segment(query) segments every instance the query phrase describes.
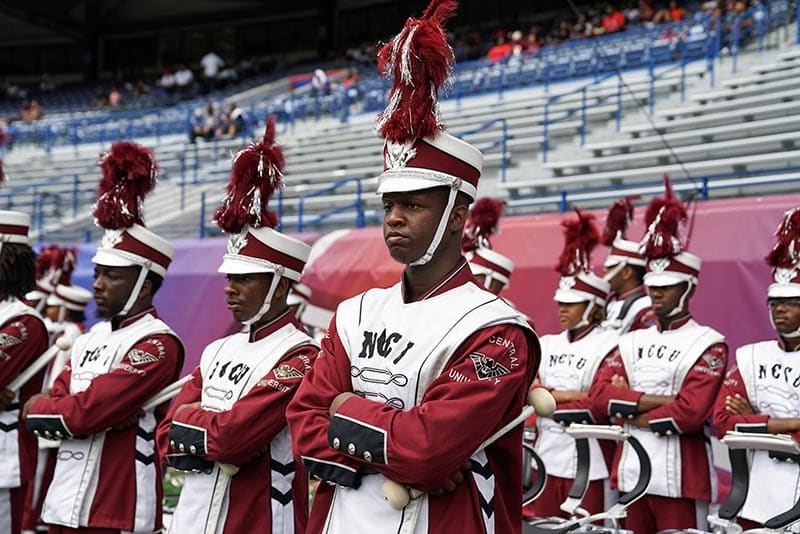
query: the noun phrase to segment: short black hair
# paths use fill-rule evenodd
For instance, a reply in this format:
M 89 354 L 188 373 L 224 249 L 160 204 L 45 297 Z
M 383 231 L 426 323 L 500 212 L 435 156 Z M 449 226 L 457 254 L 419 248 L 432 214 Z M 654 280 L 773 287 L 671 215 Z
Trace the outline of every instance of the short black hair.
M 86 319 L 84 310 L 72 310 L 68 309 L 66 315 L 67 320 L 72 322 L 79 323 L 85 322 Z
M 0 297 L 7 298 L 11 296 L 21 299 L 30 291 L 35 288 L 35 268 L 36 256 L 33 250 L 29 245 L 20 243 L 3 243 L 0 252 Z
M 149 280 L 151 283 L 151 295 L 155 295 L 160 288 L 163 282 L 164 278 L 160 275 L 152 271 L 148 271 L 148 273 L 146 276 L 146 280 Z
M 646 267 L 638 265 L 633 265 L 629 264 L 628 266 L 631 268 L 637 280 L 638 280 L 641 286 L 644 282 L 644 277 L 646 273 Z

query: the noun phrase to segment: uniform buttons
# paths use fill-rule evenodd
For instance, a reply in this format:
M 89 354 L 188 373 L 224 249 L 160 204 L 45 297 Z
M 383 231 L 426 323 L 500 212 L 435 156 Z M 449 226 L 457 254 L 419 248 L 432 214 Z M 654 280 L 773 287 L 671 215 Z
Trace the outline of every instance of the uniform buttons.
M 62 435 L 61 431 L 56 430 L 58 431 L 55 431 L 55 437 L 59 439 L 63 438 L 63 433 Z
M 183 443 L 179 443 L 181 444 L 178 444 L 178 449 L 181 453 L 185 452 L 185 445 Z
M 334 449 L 340 449 L 341 443 L 339 438 L 338 437 L 334 437 L 332 441 L 332 445 Z
M 169 444 L 170 448 L 174 449 L 176 448 L 176 444 L 174 440 L 170 440 Z
M 33 434 L 38 437 L 41 436 L 41 432 L 39 430 L 35 430 L 34 429 Z
M 363 456 L 364 460 L 368 462 L 372 462 L 373 458 L 371 452 L 369 451 L 365 451 L 363 454 Z
M 654 435 L 658 436 L 659 438 L 661 435 L 661 433 L 656 431 L 655 433 L 654 431 Z
M 189 451 L 191 454 L 195 454 L 197 453 L 197 449 L 195 445 L 190 445 L 189 450 Z
M 349 443 L 347 446 L 347 450 L 348 454 L 353 455 L 355 455 L 357 450 L 355 444 L 353 443 Z
M 627 419 L 634 419 L 634 414 L 628 414 L 627 417 Z
M 668 436 L 672 436 L 673 435 L 673 431 L 671 430 L 666 430 L 665 434 Z
M 615 416 L 618 418 L 622 418 L 622 416 L 621 412 L 617 412 L 616 414 L 615 412 Z
M 582 420 L 582 424 L 588 424 L 588 420 L 584 419 Z
M 46 430 L 44 433 L 44 437 L 47 439 L 51 439 L 52 437 L 52 436 L 51 432 Z

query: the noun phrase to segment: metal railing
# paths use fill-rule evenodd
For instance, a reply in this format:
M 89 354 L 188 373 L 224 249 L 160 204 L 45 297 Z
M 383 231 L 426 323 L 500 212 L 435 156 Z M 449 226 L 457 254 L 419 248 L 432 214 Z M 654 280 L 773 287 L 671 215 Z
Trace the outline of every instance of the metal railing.
M 758 38 L 758 51 L 763 52 L 765 34 L 771 24 L 771 19 L 769 10 L 763 3 L 759 3 L 749 8 L 744 12 L 735 17 L 733 24 L 731 49 L 732 63 L 732 73 L 737 73 L 737 65 L 741 39 L 749 36 L 756 30 Z M 743 24 L 749 21 L 749 24 L 743 28 Z
M 507 146 L 508 136 L 508 125 L 505 118 L 499 118 L 487 122 L 479 126 L 467 131 L 458 134 L 457 137 L 461 139 L 474 135 L 478 133 L 493 129 L 498 123 L 501 128 L 501 134 L 500 138 L 486 145 L 477 146 L 484 155 L 499 147 L 501 150 L 501 166 L 500 170 L 501 182 L 506 182 L 506 173 L 509 162 L 509 154 Z
M 364 227 L 365 223 L 364 213 L 362 201 L 362 189 L 361 178 L 357 177 L 349 177 L 340 180 L 326 187 L 300 196 L 297 209 L 297 232 L 302 233 L 305 227 L 318 225 L 331 216 L 340 213 L 353 209 L 355 210 L 355 226 L 358 228 Z M 352 201 L 313 215 L 309 220 L 304 220 L 304 211 L 305 203 L 308 199 L 328 194 L 350 183 L 356 183 L 356 198 Z

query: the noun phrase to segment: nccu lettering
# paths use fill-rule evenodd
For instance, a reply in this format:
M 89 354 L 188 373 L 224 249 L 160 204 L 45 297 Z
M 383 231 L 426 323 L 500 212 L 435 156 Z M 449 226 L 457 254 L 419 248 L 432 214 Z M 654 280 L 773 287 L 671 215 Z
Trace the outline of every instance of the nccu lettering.
M 790 384 L 796 388 L 800 387 L 800 368 L 794 368 L 790 366 L 786 366 L 780 363 L 775 363 L 770 366 L 763 364 L 759 364 L 758 378 L 761 380 L 770 376 L 775 379 L 780 380 L 782 379 L 785 383 Z
M 664 345 L 650 345 L 646 347 L 639 347 L 637 350 L 638 359 L 649 358 L 655 358 L 661 360 L 665 358 L 667 361 L 672 362 L 680 358 L 681 354 L 681 350 L 673 349 Z
M 401 334 L 394 332 L 387 335 L 385 328 L 380 334 L 368 331 L 363 331 L 363 336 L 361 352 L 359 353 L 358 358 L 370 358 L 374 357 L 376 350 L 379 356 L 386 358 L 393 354 L 393 349 L 400 346 L 403 337 Z M 408 352 L 414 345 L 414 341 L 408 341 L 398 355 L 393 359 L 393 363 L 398 363 Z

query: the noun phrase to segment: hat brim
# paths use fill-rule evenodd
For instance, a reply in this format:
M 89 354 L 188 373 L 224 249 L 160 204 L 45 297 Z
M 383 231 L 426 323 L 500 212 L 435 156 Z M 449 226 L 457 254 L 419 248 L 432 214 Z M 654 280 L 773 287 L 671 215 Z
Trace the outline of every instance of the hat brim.
M 800 297 L 800 284 L 792 283 L 785 284 L 773 283 L 768 288 L 768 298 L 793 298 Z
M 598 298 L 597 296 L 586 292 L 573 290 L 557 289 L 554 296 L 553 300 L 562 303 L 573 303 L 588 302 Z
M 91 261 L 96 264 L 111 267 L 128 267 L 139 266 L 141 265 L 120 255 L 105 249 L 98 249 L 92 258 Z
M 649 272 L 644 275 L 644 285 L 650 287 L 664 287 L 671 286 L 683 283 L 696 283 L 696 279 L 691 275 L 666 271 L 664 272 Z
M 378 177 L 378 187 L 376 191 L 378 195 L 386 193 L 420 191 L 430 189 L 437 187 L 450 187 L 450 179 L 455 178 L 443 173 L 435 173 L 431 171 L 416 169 L 407 169 L 405 170 L 392 170 L 386 171 Z M 465 180 L 462 180 L 460 190 L 469 196 L 473 199 L 477 196 L 477 190 L 475 186 Z
M 264 265 L 253 262 L 247 261 L 226 255 L 223 259 L 222 263 L 217 270 L 219 273 L 226 274 L 257 274 L 262 273 L 271 274 L 275 272 L 275 270 Z

